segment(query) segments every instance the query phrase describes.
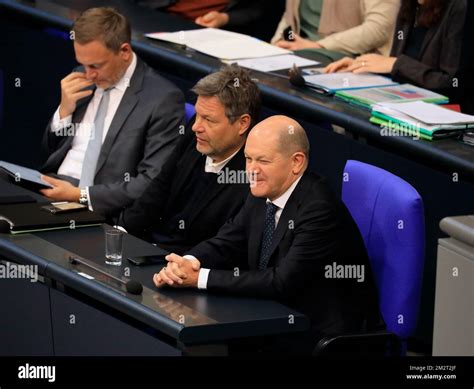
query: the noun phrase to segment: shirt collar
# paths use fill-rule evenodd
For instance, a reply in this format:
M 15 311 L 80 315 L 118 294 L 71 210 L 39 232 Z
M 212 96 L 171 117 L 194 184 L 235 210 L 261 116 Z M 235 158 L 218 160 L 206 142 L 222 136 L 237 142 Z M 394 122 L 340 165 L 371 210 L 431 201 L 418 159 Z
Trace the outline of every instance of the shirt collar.
M 137 59 L 135 54 L 136 53 L 132 52 L 132 60 L 126 71 L 122 77 L 114 86 L 114 88 L 116 88 L 122 92 L 125 92 L 128 86 L 129 88 L 130 85 L 130 81 L 133 75 L 136 68 L 137 63 Z
M 218 174 L 226 165 L 240 150 L 241 149 L 239 149 L 230 156 L 221 162 L 215 163 L 211 160 L 213 159 L 208 156 L 206 158 L 205 165 L 205 169 L 204 169 L 206 173 L 213 173 Z
M 273 201 L 267 198 L 266 202 L 268 203 L 272 203 L 278 207 L 280 209 L 284 209 L 285 206 L 290 197 L 300 180 L 301 180 L 302 176 L 300 176 L 282 195 Z

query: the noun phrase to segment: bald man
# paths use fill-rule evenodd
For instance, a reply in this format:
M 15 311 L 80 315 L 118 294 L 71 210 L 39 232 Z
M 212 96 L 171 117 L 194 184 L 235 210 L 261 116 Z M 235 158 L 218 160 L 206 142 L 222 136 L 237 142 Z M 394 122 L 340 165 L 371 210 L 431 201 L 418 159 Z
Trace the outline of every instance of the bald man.
M 183 257 L 173 254 L 167 256 L 169 264 L 153 277 L 156 286 L 191 287 L 222 293 L 251 297 L 275 299 L 306 314 L 311 319 L 312 330 L 304 345 L 309 352 L 320 337 L 329 334 L 366 330 L 383 325 L 379 314 L 377 296 L 365 247 L 357 227 L 347 209 L 330 189 L 325 179 L 313 173 L 306 172 L 308 163 L 309 145 L 305 131 L 296 121 L 284 116 L 273 116 L 257 124 L 250 132 L 245 147 L 246 169 L 250 179 L 251 192 L 240 212 L 223 226 L 215 237 L 199 244 Z

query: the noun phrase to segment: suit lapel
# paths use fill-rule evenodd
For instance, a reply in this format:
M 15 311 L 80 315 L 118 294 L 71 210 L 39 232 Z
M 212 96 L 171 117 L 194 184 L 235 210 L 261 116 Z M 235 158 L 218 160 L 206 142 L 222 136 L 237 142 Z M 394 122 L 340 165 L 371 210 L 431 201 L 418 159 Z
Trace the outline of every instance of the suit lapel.
M 408 36 L 410 32 L 410 28 L 409 26 L 413 24 L 412 20 L 412 23 L 404 25 L 402 31 L 403 36 L 402 36 L 400 40 L 398 35 L 399 31 L 396 32 L 396 35 L 394 39 L 398 40 L 400 42 L 398 46 L 397 45 L 397 50 L 395 54 L 397 57 L 404 53 L 407 41 L 408 41 Z
M 58 162 L 59 164 L 54 170 L 58 170 L 66 155 L 69 150 L 72 146 L 76 131 L 79 127 L 78 126 L 82 121 L 86 111 L 89 103 L 93 97 L 93 93 L 92 95 L 82 99 L 78 101 L 76 109 L 73 114 L 71 123 L 72 123 L 74 131 L 67 135 L 64 141 L 56 151 L 50 156 L 49 160 L 53 160 Z
M 270 248 L 270 261 L 275 250 L 284 236 L 286 232 L 290 226 L 290 220 L 295 217 L 297 208 L 296 202 L 291 201 L 291 197 L 282 212 L 280 216 L 278 224 L 273 236 L 272 241 Z
M 187 160 L 183 162 L 179 165 L 188 167 L 184 173 L 185 174 L 179 174 L 177 178 L 176 185 L 172 191 L 176 196 L 180 193 L 184 185 L 188 180 L 190 175 L 193 171 L 196 165 L 200 164 L 200 160 L 203 156 L 195 148 Z
M 276 249 L 285 235 L 288 229 L 294 227 L 294 219 L 297 214 L 297 210 L 305 192 L 305 188 L 307 184 L 307 178 L 305 173 L 295 188 L 287 202 L 280 216 L 277 227 L 272 238 L 272 243 L 270 247 L 270 254 L 269 267 L 273 261 L 272 257 Z M 263 226 L 265 218 L 266 206 L 264 201 L 263 206 L 263 211 L 259 217 L 260 223 L 259 224 L 260 228 L 259 235 L 254 238 L 259 239 L 258 248 L 255 253 L 256 257 L 254 260 L 257 267 L 260 254 L 260 242 L 262 238 Z M 290 221 L 293 221 L 293 226 L 291 226 Z
M 219 183 L 218 180 L 218 175 L 216 174 L 215 180 L 213 180 L 211 185 L 209 185 L 208 189 L 204 195 L 204 196 L 195 209 L 193 213 L 190 217 L 189 222 L 191 224 L 200 211 L 206 207 L 217 195 L 217 194 L 225 189 L 229 185 Z M 239 151 L 227 164 L 224 169 L 235 170 L 235 171 L 244 169 L 245 161 L 244 163 L 243 146 Z M 235 184 L 230 184 L 231 185 Z
M 254 199 L 257 203 L 254 212 L 250 216 L 249 220 L 250 226 L 248 249 L 248 253 L 249 269 L 257 269 L 259 261 L 260 255 L 261 245 L 264 223 L 266 215 L 266 199 Z
M 433 37 L 437 31 L 438 30 L 437 26 L 433 26 L 435 27 L 432 27 L 427 31 L 422 44 L 418 58 L 423 58 L 425 51 L 429 44 L 430 43 L 431 43 Z
M 130 85 L 125 92 L 113 118 L 102 146 L 97 165 L 96 171 L 96 175 L 104 165 L 106 160 L 109 155 L 116 138 L 122 128 L 125 121 L 135 107 L 139 100 L 136 94 L 141 90 L 145 71 L 145 65 L 137 58 L 137 63 L 135 71 L 130 81 Z

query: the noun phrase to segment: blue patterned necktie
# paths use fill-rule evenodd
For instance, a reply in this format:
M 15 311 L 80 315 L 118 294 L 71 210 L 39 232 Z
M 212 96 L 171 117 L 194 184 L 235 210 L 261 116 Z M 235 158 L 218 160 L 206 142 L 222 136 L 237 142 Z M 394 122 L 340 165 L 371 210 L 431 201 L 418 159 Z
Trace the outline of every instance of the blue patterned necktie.
M 270 250 L 272 242 L 273 235 L 275 230 L 275 214 L 279 207 L 270 202 L 266 203 L 266 213 L 263 232 L 262 237 L 262 242 L 261 246 L 260 259 L 258 267 L 261 270 L 266 269 L 269 260 L 270 254 Z
M 104 91 L 99 104 L 95 118 L 93 130 L 94 130 L 94 137 L 90 138 L 85 154 L 82 169 L 79 187 L 83 188 L 94 185 L 94 181 L 97 164 L 101 150 L 105 119 L 108 108 L 110 96 L 110 91 L 114 88 L 109 88 Z

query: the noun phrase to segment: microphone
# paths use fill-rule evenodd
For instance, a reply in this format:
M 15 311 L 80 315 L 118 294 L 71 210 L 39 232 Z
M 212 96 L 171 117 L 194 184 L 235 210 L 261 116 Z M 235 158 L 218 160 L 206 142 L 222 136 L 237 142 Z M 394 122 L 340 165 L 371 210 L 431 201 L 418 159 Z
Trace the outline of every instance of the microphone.
M 11 229 L 10 223 L 9 223 L 5 220 L 0 220 L 0 233 L 9 233 Z
M 116 280 L 125 285 L 125 287 L 128 293 L 136 295 L 140 295 L 143 290 L 142 284 L 137 281 L 131 280 L 125 281 L 110 274 L 76 257 L 70 255 L 69 262 L 74 265 L 79 263 L 84 265 L 111 278 Z

